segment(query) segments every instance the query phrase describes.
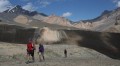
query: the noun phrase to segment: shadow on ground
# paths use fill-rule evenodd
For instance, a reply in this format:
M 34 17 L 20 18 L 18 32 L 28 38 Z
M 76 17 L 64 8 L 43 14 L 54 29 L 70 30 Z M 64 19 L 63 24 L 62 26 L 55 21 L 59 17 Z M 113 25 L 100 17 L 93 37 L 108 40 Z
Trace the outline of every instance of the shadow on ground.
M 120 34 L 118 33 L 108 33 L 102 32 L 104 33 L 99 32 L 85 31 L 71 30 L 65 30 L 66 33 L 68 37 L 67 42 L 68 43 L 73 43 L 74 44 L 75 43 L 79 45 L 80 46 L 81 46 L 93 49 L 97 51 L 110 57 L 114 59 L 120 59 Z

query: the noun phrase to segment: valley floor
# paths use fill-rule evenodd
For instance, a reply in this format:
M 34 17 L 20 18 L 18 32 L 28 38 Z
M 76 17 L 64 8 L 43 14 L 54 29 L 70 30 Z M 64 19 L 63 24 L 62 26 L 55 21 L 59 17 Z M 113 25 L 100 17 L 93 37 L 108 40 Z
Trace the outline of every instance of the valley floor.
M 16 44 L 10 43 L 0 42 L 0 66 L 120 66 L 120 60 L 118 60 L 112 59 L 102 54 L 91 49 L 86 49 L 88 48 L 81 47 L 74 45 L 68 45 L 64 44 L 60 45 L 61 44 L 57 45 L 44 45 L 45 47 L 45 61 L 43 61 L 39 62 L 37 51 L 39 50 L 36 49 L 35 54 L 35 62 L 33 63 L 26 64 L 25 62 L 27 61 L 26 54 L 27 56 L 26 51 L 26 45 L 20 44 Z M 63 54 L 64 49 L 67 49 L 68 53 L 68 57 L 66 58 L 64 58 L 64 52 Z M 37 49 L 38 47 L 38 45 L 36 45 L 36 47 Z

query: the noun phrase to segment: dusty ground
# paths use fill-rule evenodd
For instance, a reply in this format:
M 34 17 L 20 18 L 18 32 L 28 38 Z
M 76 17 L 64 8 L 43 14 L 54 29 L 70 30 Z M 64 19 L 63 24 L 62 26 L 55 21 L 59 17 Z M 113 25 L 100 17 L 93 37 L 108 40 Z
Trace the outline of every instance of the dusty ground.
M 27 61 L 26 56 L 26 45 L 21 44 L 17 44 L 9 43 L 0 42 L 0 66 L 120 66 L 120 60 L 118 60 L 112 59 L 106 56 L 91 49 L 83 48 L 84 47 L 79 47 L 75 45 L 44 45 L 45 47 L 45 58 L 46 60 L 41 62 L 40 63 L 38 57 L 37 52 L 38 50 L 35 51 L 35 61 L 34 63 L 26 64 L 25 62 Z M 66 58 L 64 58 L 63 50 L 66 49 L 67 49 L 68 53 L 68 57 Z M 38 44 L 36 47 L 38 48 Z

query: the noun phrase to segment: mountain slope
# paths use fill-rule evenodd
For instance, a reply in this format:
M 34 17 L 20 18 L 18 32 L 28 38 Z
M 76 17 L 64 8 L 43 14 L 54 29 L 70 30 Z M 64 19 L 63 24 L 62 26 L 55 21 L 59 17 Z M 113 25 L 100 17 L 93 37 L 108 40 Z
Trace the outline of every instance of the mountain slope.
M 52 24 L 56 24 L 66 26 L 72 26 L 70 23 L 70 21 L 63 17 L 61 17 L 54 15 L 52 15 L 47 17 L 42 21 Z
M 18 5 L 1 13 L 0 14 L 0 21 L 1 19 L 3 23 L 4 22 L 8 24 L 12 24 L 20 26 L 22 26 L 27 27 L 25 26 L 32 27 L 37 27 L 41 28 L 42 27 L 47 26 L 51 28 L 58 29 L 75 29 L 77 28 L 71 27 L 67 27 L 62 25 L 56 24 L 52 24 L 45 22 L 42 21 L 46 18 L 47 18 L 47 15 L 43 14 L 44 13 L 39 13 L 35 11 L 34 12 L 30 12 L 26 10 L 22 9 L 22 7 Z
M 0 20 L 3 20 L 5 22 L 17 23 L 17 24 L 19 23 L 23 25 L 32 26 L 41 27 L 39 26 L 44 26 L 48 25 L 47 26 L 49 25 L 47 24 L 52 25 L 51 28 L 54 24 L 58 29 L 61 27 L 68 28 L 68 27 L 72 29 L 72 28 L 77 29 L 89 30 L 103 32 L 107 31 L 110 32 L 114 32 L 115 29 L 116 30 L 120 33 L 120 30 L 118 28 L 119 28 L 119 24 L 116 23 L 119 23 L 120 21 L 119 22 L 120 18 L 118 18 L 120 14 L 120 8 L 115 9 L 110 11 L 106 10 L 99 16 L 93 19 L 87 20 L 83 20 L 76 22 L 72 22 L 72 21 L 67 19 L 64 17 L 62 17 L 54 15 L 47 16 L 47 15 L 43 13 L 39 13 L 36 11 L 31 12 L 23 9 L 22 8 L 22 7 L 18 5 L 1 13 L 0 14 Z M 111 28 L 114 29 L 114 30 L 110 31 Z M 40 25 L 43 23 L 45 25 Z M 117 27 L 115 26 L 117 25 Z M 57 27 L 58 26 L 60 27 Z
M 102 32 L 105 31 L 103 32 L 108 31 L 108 33 L 111 28 L 117 26 L 115 24 L 120 22 L 118 17 L 120 14 L 120 8 L 115 9 L 110 11 L 105 10 L 101 15 L 94 19 L 89 20 L 85 20 L 81 21 L 76 24 L 73 25 L 76 27 L 87 29 L 89 30 Z M 113 28 L 116 30 L 120 27 L 115 27 L 117 28 Z M 120 30 L 116 31 L 120 33 Z M 109 32 L 113 32 L 115 31 L 111 31 Z M 119 24 L 118 23 L 118 25 L 119 25 Z

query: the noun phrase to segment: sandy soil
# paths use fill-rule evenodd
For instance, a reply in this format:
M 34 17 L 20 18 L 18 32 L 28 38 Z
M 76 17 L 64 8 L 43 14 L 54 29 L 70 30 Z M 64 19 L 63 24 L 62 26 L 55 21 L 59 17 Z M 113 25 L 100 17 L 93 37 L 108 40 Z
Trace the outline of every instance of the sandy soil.
M 40 62 L 39 61 L 37 52 L 38 50 L 35 51 L 35 62 L 33 63 L 26 64 L 25 62 L 27 61 L 26 54 L 27 56 L 26 51 L 26 45 L 21 44 L 17 44 L 9 43 L 0 42 L 0 66 L 9 66 L 7 65 L 12 66 L 120 66 L 120 60 L 118 60 L 112 59 L 106 56 L 91 49 L 86 49 L 88 48 L 81 47 L 74 45 L 64 45 L 66 44 L 58 45 L 44 45 L 45 47 L 45 59 L 47 60 Z M 67 49 L 68 53 L 68 57 L 66 58 L 64 58 L 63 50 L 66 49 Z M 38 45 L 36 45 L 36 48 L 38 48 Z

